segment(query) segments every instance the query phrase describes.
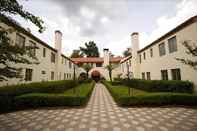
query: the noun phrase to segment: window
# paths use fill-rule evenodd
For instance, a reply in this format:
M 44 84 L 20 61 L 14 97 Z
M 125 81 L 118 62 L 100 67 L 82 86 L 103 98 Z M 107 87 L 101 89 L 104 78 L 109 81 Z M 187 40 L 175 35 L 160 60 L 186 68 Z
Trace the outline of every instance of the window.
M 165 43 L 161 43 L 160 45 L 159 43 L 159 52 L 160 56 L 162 56 L 166 54 L 165 47 Z
M 150 72 L 146 72 L 147 78 L 147 80 L 151 80 L 151 77 Z
M 69 60 L 69 68 L 72 68 L 72 64 Z
M 161 70 L 161 80 L 168 80 L 168 71 L 166 70 Z
M 171 69 L 172 80 L 181 80 L 181 76 L 180 69 Z
M 176 36 L 169 39 L 168 40 L 169 53 L 172 53 L 177 51 L 177 42 L 176 37 Z
M 51 53 L 51 62 L 54 63 L 55 63 L 55 55 L 52 51 Z
M 25 76 L 25 81 L 32 81 L 32 77 L 33 71 L 32 69 L 26 69 Z
M 66 73 L 64 73 L 64 81 L 66 78 Z
M 96 67 L 101 67 L 102 65 L 102 63 L 96 63 Z
M 145 73 L 143 71 L 142 75 L 142 79 L 145 79 Z
M 141 62 L 141 55 L 140 53 L 139 58 L 140 64 Z
M 65 65 L 67 65 L 67 59 L 65 59 Z
M 151 47 L 150 52 L 150 57 L 153 57 L 153 49 Z
M 54 80 L 54 72 L 52 70 L 51 75 L 51 80 Z
M 46 57 L 46 48 L 43 48 L 43 57 Z
M 30 53 L 32 56 L 36 56 L 36 43 L 32 42 L 34 41 L 29 41 L 30 47 L 31 47 L 30 52 Z
M 44 70 L 40 73 L 45 74 L 46 74 L 46 70 L 45 72 Z
M 146 58 L 146 53 L 144 51 L 143 55 L 145 61 Z
M 16 35 L 16 43 L 15 44 L 21 48 L 23 48 L 25 45 L 25 37 L 21 36 L 23 35 L 17 34 Z

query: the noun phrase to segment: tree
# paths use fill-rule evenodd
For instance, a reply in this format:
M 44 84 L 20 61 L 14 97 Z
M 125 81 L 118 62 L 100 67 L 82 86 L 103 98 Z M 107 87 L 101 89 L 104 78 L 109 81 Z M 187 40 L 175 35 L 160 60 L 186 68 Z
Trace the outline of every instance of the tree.
M 81 50 L 73 50 L 73 51 L 70 57 L 73 58 L 79 58 L 83 57 L 83 54 L 79 51 Z
M 23 64 L 38 64 L 37 58 L 34 54 L 35 50 L 39 48 L 36 46 L 31 45 L 27 46 L 26 45 L 22 47 L 17 45 L 14 45 L 11 41 L 8 35 L 8 34 L 13 32 L 16 30 L 13 28 L 6 29 L 0 26 L 0 66 L 1 64 L 0 71 L 0 81 L 7 80 L 7 78 L 20 78 L 22 77 L 20 73 L 21 69 L 14 66 L 18 63 Z M 40 33 L 44 31 L 43 22 L 39 17 L 35 16 L 29 12 L 24 10 L 22 6 L 15 0 L 1 0 L 0 5 L 0 23 L 5 22 L 11 21 L 17 25 L 16 21 L 11 18 L 12 17 L 8 17 L 5 15 L 18 15 L 27 20 L 31 22 L 39 28 L 39 30 L 38 30 Z
M 191 57 L 195 57 L 196 59 L 197 55 L 197 47 L 196 43 L 192 43 L 191 41 L 184 41 L 182 44 L 186 47 L 187 51 L 185 52 L 188 54 L 193 56 Z M 177 58 L 175 59 L 185 64 L 190 66 L 194 69 L 197 70 L 197 59 L 193 60 L 181 58 Z
M 130 48 L 127 48 L 123 53 L 124 56 L 126 57 L 131 55 L 131 53 Z
M 108 71 L 110 79 L 111 83 L 112 81 L 112 72 L 115 68 L 115 65 L 114 67 L 111 63 L 105 67 Z
M 80 47 L 80 51 L 83 52 L 81 53 L 87 57 L 99 57 L 99 53 L 98 48 L 95 42 L 94 41 L 90 41 L 87 43 L 85 43 L 85 49 L 84 47 Z
M 89 71 L 93 68 L 92 67 L 90 64 L 85 64 L 81 67 L 86 71 L 87 78 L 89 78 L 89 73 L 88 75 Z

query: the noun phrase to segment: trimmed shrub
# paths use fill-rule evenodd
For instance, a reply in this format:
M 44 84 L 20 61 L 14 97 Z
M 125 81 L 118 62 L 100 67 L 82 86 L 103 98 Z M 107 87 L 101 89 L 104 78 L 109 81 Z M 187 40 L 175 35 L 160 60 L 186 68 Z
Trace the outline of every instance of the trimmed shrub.
M 160 93 L 148 93 L 143 95 L 129 96 L 122 96 L 117 93 L 118 92 L 113 91 L 117 89 L 111 86 L 113 85 L 109 85 L 111 84 L 105 81 L 102 81 L 102 82 L 107 88 L 110 93 L 118 105 L 123 106 L 153 106 L 170 105 L 183 105 L 196 106 L 197 104 L 197 95 L 193 94 L 183 93 L 170 93 L 166 92 Z
M 153 106 L 170 105 L 182 105 L 193 106 L 197 105 L 197 96 L 195 95 L 188 94 L 182 93 L 152 93 L 154 94 L 140 96 L 126 97 L 120 97 L 117 102 L 118 102 L 119 105 L 124 106 L 140 105 L 147 106 Z
M 94 82 L 93 82 L 88 86 L 90 86 L 84 95 L 70 95 L 68 96 L 62 93 L 61 94 L 57 94 L 41 93 L 32 93 L 19 96 L 15 97 L 14 101 L 14 105 L 16 109 L 27 108 L 34 107 L 32 108 L 43 107 L 64 106 L 78 106 L 86 104 L 92 91 L 94 86 Z
M 10 86 L 8 86 L 0 87 L 0 106 L 1 104 L 0 112 L 8 111 L 12 109 L 13 108 L 14 98 L 17 96 L 29 93 L 59 93 L 63 92 L 68 89 L 72 88 L 77 85 L 76 82 L 75 82 L 71 80 L 66 80 L 68 81 L 59 81 L 45 82 L 25 84 Z
M 144 90 L 150 92 L 169 92 L 186 93 L 193 93 L 194 89 L 194 86 L 192 82 L 186 81 L 170 80 L 169 81 L 165 80 L 146 80 L 136 79 L 133 79 L 129 80 L 122 80 L 121 83 L 125 85 L 130 87 L 139 89 Z
M 66 90 L 67 89 L 71 88 L 77 85 L 77 83 L 75 81 L 71 80 L 65 80 L 63 81 L 58 81 L 44 82 L 40 82 L 25 84 L 16 85 L 12 86 L 8 86 L 0 87 L 0 95 L 15 95 L 13 96 L 21 95 L 27 93 L 43 93 L 41 92 L 48 93 L 60 93 Z
M 25 93 L 21 95 L 21 93 L 22 91 L 16 95 L 0 95 L 0 103 L 2 107 L 1 106 L 0 111 L 1 113 L 11 111 L 22 109 L 30 108 L 45 107 L 64 106 L 78 106 L 86 104 L 93 89 L 95 83 L 93 82 L 89 84 L 88 83 L 88 88 L 86 88 L 77 94 L 71 94 L 74 92 L 69 92 L 67 89 L 73 90 L 70 88 L 72 88 L 77 85 L 76 84 L 75 82 L 67 81 L 67 84 L 69 84 L 69 82 L 74 83 L 70 85 L 66 85 L 68 88 L 65 87 L 65 85 L 63 86 L 64 90 L 59 87 L 57 87 L 57 90 L 45 87 L 42 87 L 46 89 L 44 90 L 32 90 L 34 91 L 33 93 L 29 92 L 30 93 L 25 92 Z M 70 93 L 65 94 L 65 91 Z M 80 88 L 80 84 L 79 87 L 77 86 L 76 88 Z M 60 90 L 59 93 L 58 93 L 58 89 Z M 51 92 L 54 90 L 56 92 Z M 36 91 L 41 91 L 39 92 L 34 92 Z M 64 84 L 66 83 L 64 82 L 63 82 Z M 31 90 L 33 88 L 32 86 Z M 28 92 L 30 90 L 29 88 Z M 21 88 L 17 89 L 18 90 Z

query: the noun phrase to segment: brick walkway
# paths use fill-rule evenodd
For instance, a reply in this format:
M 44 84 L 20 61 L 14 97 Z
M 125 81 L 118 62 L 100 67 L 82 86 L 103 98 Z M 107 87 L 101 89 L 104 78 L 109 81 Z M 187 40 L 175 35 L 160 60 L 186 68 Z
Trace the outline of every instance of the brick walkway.
M 32 110 L 22 111 L 0 115 L 0 131 L 49 131 L 197 131 L 197 110 L 177 107 L 178 108 L 122 108 L 117 106 L 108 92 L 105 87 L 101 84 L 97 84 L 94 90 L 88 105 L 84 108 L 76 109 L 78 108 L 62 109 L 52 109 Z

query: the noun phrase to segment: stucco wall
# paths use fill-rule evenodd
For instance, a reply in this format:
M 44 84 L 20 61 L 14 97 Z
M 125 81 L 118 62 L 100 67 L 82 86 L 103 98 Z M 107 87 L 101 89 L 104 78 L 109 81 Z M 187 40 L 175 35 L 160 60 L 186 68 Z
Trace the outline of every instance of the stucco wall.
M 186 49 L 182 44 L 182 42 L 186 40 L 190 40 L 196 44 L 197 44 L 197 23 L 193 23 L 193 24 L 174 34 L 162 41 L 156 44 L 151 47 L 140 53 L 142 56 L 142 62 L 140 65 L 140 75 L 142 79 L 142 77 L 141 73 L 144 72 L 151 72 L 151 79 L 161 79 L 161 70 L 163 69 L 167 69 L 168 71 L 168 75 L 169 79 L 173 79 L 171 77 L 171 69 L 178 68 L 180 68 L 181 72 L 181 79 L 184 80 L 188 80 L 193 81 L 197 86 L 197 71 L 175 59 L 176 58 L 182 58 L 197 59 L 186 53 Z M 177 42 L 177 47 L 178 51 L 177 52 L 169 53 L 168 43 L 168 39 L 174 36 L 175 36 L 176 36 Z M 162 56 L 159 56 L 159 49 L 158 45 L 163 42 L 165 42 L 166 55 Z M 151 59 L 150 54 L 150 48 L 154 49 L 153 50 L 153 56 Z M 146 52 L 146 60 L 143 59 L 143 52 Z
M 66 79 L 72 79 L 73 75 L 73 65 L 72 68 L 69 68 L 68 60 L 64 58 L 64 61 L 66 61 L 66 65 L 65 62 L 62 64 L 60 64 L 60 66 L 61 78 L 58 78 L 57 75 L 57 70 L 56 65 L 57 61 L 57 52 L 53 51 L 52 49 L 48 48 L 34 40 L 26 35 L 19 32 L 17 32 L 18 33 L 23 36 L 25 37 L 25 44 L 28 45 L 30 40 L 36 43 L 36 46 L 40 48 L 36 50 L 36 56 L 38 59 L 39 63 L 38 65 L 34 64 L 30 65 L 25 64 L 21 64 L 9 63 L 13 66 L 24 68 L 23 69 L 22 73 L 24 77 L 25 76 L 25 69 L 28 68 L 33 69 L 33 72 L 32 81 L 28 81 L 27 83 L 30 82 L 49 81 L 51 80 L 51 73 L 52 71 L 55 73 L 55 77 L 54 80 L 63 80 L 64 78 L 64 73 L 69 74 L 72 76 Z M 26 83 L 23 78 L 21 82 L 20 79 L 12 78 L 14 79 L 8 79 L 8 81 L 6 81 L 0 82 L 0 86 L 7 85 L 17 84 L 22 83 Z M 16 35 L 16 31 L 12 32 L 14 33 L 9 34 L 12 44 L 14 44 L 16 39 Z M 52 63 L 51 60 L 51 52 L 55 53 L 56 57 L 55 61 L 56 63 Z M 5 29 L 10 28 L 6 24 L 0 23 L 0 26 L 4 27 Z M 43 48 L 46 48 L 46 55 L 44 58 L 43 55 Z M 46 74 L 42 74 L 42 70 L 46 72 Z M 61 57 L 60 60 L 62 59 Z M 1 64 L 0 66 L 2 66 Z

